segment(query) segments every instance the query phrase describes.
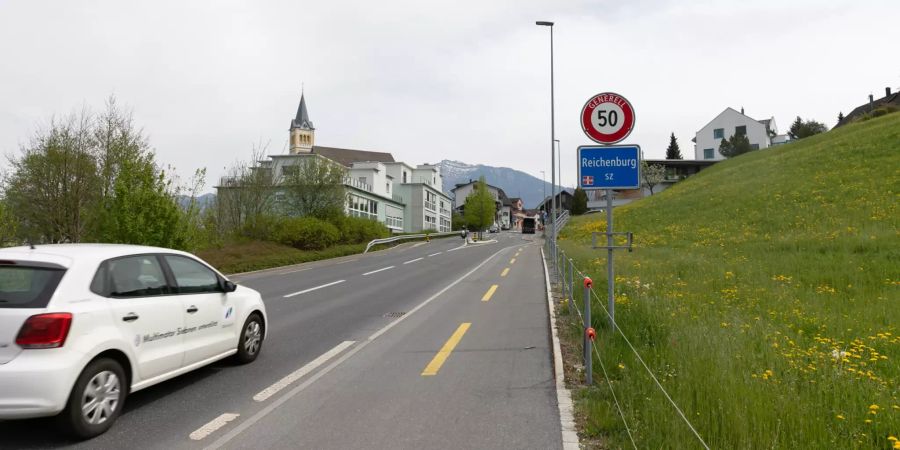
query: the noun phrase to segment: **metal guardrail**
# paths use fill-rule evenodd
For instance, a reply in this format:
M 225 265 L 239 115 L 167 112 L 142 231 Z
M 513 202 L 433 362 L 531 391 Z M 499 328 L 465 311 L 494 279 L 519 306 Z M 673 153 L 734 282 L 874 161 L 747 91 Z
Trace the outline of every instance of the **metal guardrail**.
M 366 248 L 364 254 L 368 252 L 373 246 L 383 244 L 395 242 L 408 239 L 417 239 L 424 238 L 427 236 L 436 237 L 440 237 L 454 235 L 460 235 L 460 231 L 451 231 L 451 232 L 419 234 L 411 235 L 404 235 L 387 238 L 373 240 L 368 243 Z
M 556 226 L 556 230 L 561 230 L 566 224 L 570 216 L 568 210 L 563 210 L 563 212 L 557 217 Z

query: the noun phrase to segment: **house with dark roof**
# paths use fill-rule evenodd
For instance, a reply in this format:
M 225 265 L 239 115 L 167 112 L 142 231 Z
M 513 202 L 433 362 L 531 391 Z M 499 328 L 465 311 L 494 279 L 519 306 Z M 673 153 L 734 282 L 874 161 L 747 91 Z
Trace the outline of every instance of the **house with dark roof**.
M 874 99 L 874 95 L 870 94 L 868 102 L 855 108 L 841 120 L 837 124 L 835 128 L 839 127 L 858 120 L 868 115 L 886 114 L 892 112 L 900 110 L 900 91 L 892 93 L 891 87 L 885 87 L 885 96 L 879 99 Z
M 509 198 L 501 188 L 485 183 L 488 191 L 495 200 L 496 209 L 494 222 L 498 224 L 501 228 L 510 229 L 512 217 L 510 213 L 512 204 Z M 453 207 L 454 211 L 465 216 L 465 204 L 466 198 L 474 192 L 478 181 L 476 180 L 469 180 L 469 182 L 456 184 L 451 190 L 453 197 Z
M 391 153 L 374 151 L 327 147 L 315 145 L 315 128 L 310 118 L 305 98 L 302 94 L 295 118 L 291 120 L 289 139 L 289 150 L 287 154 L 270 155 L 268 160 L 259 161 L 254 170 L 268 171 L 277 184 L 304 164 L 309 164 L 315 161 L 340 167 L 345 174 L 343 184 L 347 199 L 344 211 L 347 215 L 372 219 L 383 223 L 394 232 L 419 232 L 427 230 L 450 232 L 451 226 L 450 198 L 442 192 L 443 180 L 439 169 L 436 165 L 424 164 L 415 167 L 396 161 Z M 226 177 L 221 180 L 217 190 L 240 188 Z M 276 204 L 284 205 L 287 200 L 284 190 L 275 193 Z

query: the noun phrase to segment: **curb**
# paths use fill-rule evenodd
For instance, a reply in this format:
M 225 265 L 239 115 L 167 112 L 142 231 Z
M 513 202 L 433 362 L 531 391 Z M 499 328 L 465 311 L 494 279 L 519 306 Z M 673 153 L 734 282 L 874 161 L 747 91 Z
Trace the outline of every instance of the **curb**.
M 566 388 L 563 368 L 563 364 L 557 326 L 555 307 L 552 297 L 548 268 L 543 247 L 541 247 L 542 262 L 544 271 L 552 342 L 554 374 L 556 386 L 556 393 L 560 419 L 562 441 L 564 450 L 577 450 L 581 448 L 579 439 L 574 422 L 573 403 L 570 391 Z

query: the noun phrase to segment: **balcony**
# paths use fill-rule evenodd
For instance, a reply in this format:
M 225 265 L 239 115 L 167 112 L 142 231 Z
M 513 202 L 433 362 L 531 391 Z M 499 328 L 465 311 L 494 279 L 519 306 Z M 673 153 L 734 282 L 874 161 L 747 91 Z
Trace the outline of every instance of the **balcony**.
M 344 185 L 350 186 L 367 192 L 374 193 L 371 185 L 363 183 L 356 179 L 348 177 L 344 177 Z
M 430 211 L 434 212 L 437 210 L 436 207 L 436 203 L 434 202 L 425 201 L 424 204 L 426 209 Z

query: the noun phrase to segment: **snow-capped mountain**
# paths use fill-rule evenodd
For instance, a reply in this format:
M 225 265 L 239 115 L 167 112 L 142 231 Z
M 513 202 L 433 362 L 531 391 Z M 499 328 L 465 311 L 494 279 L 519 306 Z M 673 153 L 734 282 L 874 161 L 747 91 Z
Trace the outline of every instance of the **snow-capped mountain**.
M 450 195 L 450 190 L 454 188 L 456 184 L 466 183 L 484 176 L 487 183 L 503 189 L 509 198 L 521 197 L 525 208 L 536 208 L 545 196 L 550 196 L 551 183 L 542 181 L 541 179 L 521 171 L 504 167 L 496 167 L 484 165 L 471 165 L 460 161 L 444 160 L 437 164 L 443 177 L 444 190 Z

